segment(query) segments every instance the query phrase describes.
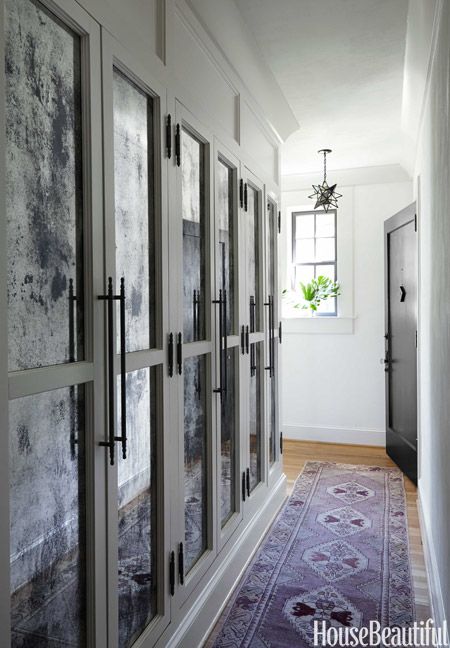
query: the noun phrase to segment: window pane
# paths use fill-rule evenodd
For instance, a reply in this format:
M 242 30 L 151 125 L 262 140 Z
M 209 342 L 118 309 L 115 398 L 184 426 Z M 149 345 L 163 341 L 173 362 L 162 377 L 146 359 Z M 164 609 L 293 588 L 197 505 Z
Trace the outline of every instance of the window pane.
M 328 213 L 320 213 L 316 215 L 316 237 L 335 237 L 335 213 L 330 212 Z
M 233 170 L 219 159 L 217 166 L 218 217 L 219 225 L 219 251 L 220 255 L 219 264 L 219 286 L 222 290 L 226 290 L 227 304 L 227 334 L 230 335 L 234 332 L 234 290 L 235 286 L 234 259 L 234 238 L 235 218 L 233 202 Z
M 236 349 L 229 349 L 224 360 L 227 364 L 227 390 L 223 397 L 221 405 L 221 525 L 224 526 L 236 509 L 234 496 L 235 490 L 236 469 L 235 460 L 236 436 L 237 432 L 236 419 Z M 225 357 L 225 350 L 222 352 Z
M 191 342 L 205 339 L 205 283 L 206 279 L 205 260 L 205 245 L 206 225 L 204 175 L 204 160 L 205 154 L 204 145 L 183 128 L 182 133 L 182 200 L 183 234 L 184 330 L 184 342 Z
M 6 153 L 6 202 L 8 272 L 9 370 L 18 370 L 83 360 L 83 221 L 81 95 L 81 53 L 80 38 L 49 13 L 40 3 L 27 0 L 9 0 L 5 4 L 6 30 Z
M 262 342 L 251 344 L 250 353 L 250 384 L 249 401 L 250 419 L 249 423 L 250 429 L 250 489 L 252 492 L 261 480 L 262 440 L 263 429 L 262 426 L 262 389 L 261 372 L 262 350 Z
M 335 238 L 317 238 L 316 241 L 316 262 L 327 261 L 335 261 Z
M 305 263 L 314 262 L 315 258 L 315 252 L 314 239 L 306 239 L 302 240 L 296 240 L 296 263 Z
M 258 191 L 252 187 L 248 185 L 248 210 L 247 214 L 248 222 L 248 238 L 247 243 L 249 252 L 247 273 L 248 279 L 248 289 L 251 301 L 253 297 L 255 306 L 254 311 L 255 317 L 253 323 L 252 307 L 249 303 L 250 312 L 249 317 L 250 326 L 252 331 L 259 329 L 260 279 L 259 274 L 260 268 L 259 245 L 260 219 L 258 195 Z
M 323 276 L 327 277 L 335 281 L 335 265 L 317 265 L 316 268 L 315 276 L 317 277 L 322 275 Z
M 333 315 L 336 311 L 336 298 L 333 297 L 321 302 L 317 312 L 323 314 L 332 313 Z
M 117 448 L 118 478 L 118 496 L 119 624 L 119 647 L 124 648 L 132 645 L 156 613 L 156 544 L 155 540 L 156 530 L 155 520 L 156 506 L 155 472 L 154 468 L 156 456 L 155 439 L 156 415 L 156 369 L 143 368 L 126 374 L 127 402 L 127 434 L 129 441 L 125 461 L 119 445 Z M 120 378 L 118 378 L 118 430 L 121 426 L 120 395 Z
M 185 489 L 185 571 L 188 573 L 207 548 L 207 472 L 206 453 L 207 445 L 206 378 L 206 356 L 190 357 L 184 361 L 184 449 L 185 471 L 184 479 Z
M 125 276 L 126 304 L 126 350 L 130 352 L 149 348 L 155 344 L 154 280 L 155 276 L 153 245 L 154 240 L 153 227 L 149 228 L 153 199 L 152 166 L 151 145 L 153 132 L 152 121 L 152 100 L 114 68 L 113 100 L 114 104 L 114 168 L 117 293 L 119 289 L 121 276 Z
M 299 290 L 299 283 L 307 284 L 313 279 L 314 275 L 314 266 L 297 266 L 296 271 L 295 288 Z
M 314 214 L 307 214 L 305 215 L 297 215 L 296 218 L 296 233 L 295 231 L 296 238 L 310 238 L 314 237 Z
M 87 646 L 86 625 L 85 456 L 84 390 L 82 384 L 10 401 L 10 481 L 11 537 L 10 555 L 11 567 L 11 646 L 40 648 L 61 646 L 83 648 Z

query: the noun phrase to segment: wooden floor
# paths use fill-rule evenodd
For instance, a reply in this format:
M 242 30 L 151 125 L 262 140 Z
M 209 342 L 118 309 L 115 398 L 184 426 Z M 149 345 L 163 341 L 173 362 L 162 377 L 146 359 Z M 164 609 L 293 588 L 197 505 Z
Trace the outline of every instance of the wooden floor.
M 333 461 L 343 463 L 371 465 L 377 465 L 383 467 L 395 467 L 394 463 L 386 454 L 383 448 L 371 446 L 358 446 L 285 440 L 283 444 L 284 448 L 283 458 L 284 470 L 288 480 L 288 489 L 290 493 L 296 479 L 302 470 L 306 461 L 311 460 Z M 418 621 L 425 621 L 431 617 L 428 589 L 417 507 L 417 489 L 409 479 L 405 476 L 405 486 L 407 501 L 408 521 L 413 578 L 417 616 Z

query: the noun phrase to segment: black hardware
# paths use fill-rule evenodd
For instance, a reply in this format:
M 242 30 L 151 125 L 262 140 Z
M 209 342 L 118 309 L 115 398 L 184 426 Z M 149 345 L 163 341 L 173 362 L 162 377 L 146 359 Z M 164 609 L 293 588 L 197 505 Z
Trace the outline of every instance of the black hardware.
M 122 458 L 126 460 L 127 448 L 127 433 L 126 410 L 127 403 L 126 402 L 126 333 L 125 328 L 126 324 L 125 319 L 126 314 L 125 309 L 125 281 L 123 276 L 120 282 L 120 357 L 121 379 L 121 436 L 120 440 L 122 445 Z
M 169 114 L 166 119 L 166 150 L 167 156 L 170 160 L 171 157 L 172 151 L 172 130 L 171 115 Z
M 176 127 L 175 144 L 175 150 L 176 164 L 179 168 L 181 165 L 181 133 L 180 126 L 178 123 Z
M 182 373 L 183 364 L 182 353 L 182 332 L 178 333 L 177 346 L 177 370 L 179 375 L 183 374 Z
M 240 207 L 243 208 L 244 204 L 244 183 L 242 178 L 241 177 L 239 184 L 239 197 Z
M 219 305 L 219 387 L 214 389 L 214 393 L 219 393 L 222 401 L 224 392 L 223 376 L 224 378 L 223 361 L 223 341 L 224 337 L 223 324 L 223 292 L 221 288 L 219 291 L 219 299 L 213 300 L 213 304 Z
M 174 596 L 175 592 L 175 553 L 173 550 L 170 554 L 169 565 L 169 572 L 170 588 L 170 592 L 171 596 Z
M 223 383 L 224 396 L 226 397 L 228 389 L 228 373 L 227 358 L 228 354 L 227 325 L 227 292 L 225 288 L 223 291 L 223 332 L 224 336 L 223 347 L 224 361 L 223 365 L 224 375 L 224 385 Z
M 281 233 L 281 211 L 279 211 L 278 214 L 278 233 Z
M 256 305 L 255 298 L 252 294 L 250 297 L 250 330 L 251 332 L 255 332 L 256 328 Z
M 246 486 L 247 496 L 250 497 L 250 471 L 248 467 L 246 470 Z
M 247 183 L 245 183 L 244 188 L 244 209 L 247 213 L 248 209 L 248 187 Z
M 74 363 L 75 359 L 75 315 L 74 311 L 77 299 L 74 295 L 73 279 L 71 277 L 69 280 L 69 361 Z M 75 411 L 76 406 L 75 387 L 71 385 L 70 389 L 70 399 L 72 406 L 70 409 L 70 447 L 72 460 L 76 459 L 76 446 L 78 442 L 77 435 L 77 429 Z
M 274 376 L 274 357 L 275 353 L 274 344 L 274 303 L 273 296 L 269 296 L 268 301 L 263 305 L 268 306 L 269 310 L 268 314 L 269 326 L 269 365 L 264 368 L 269 371 L 269 376 L 272 377 Z
M 283 454 L 283 434 L 284 433 L 280 432 L 280 454 Z
M 251 344 L 250 347 L 250 376 L 253 377 L 256 375 L 256 351 L 255 344 Z
M 173 377 L 173 373 L 174 353 L 174 338 L 173 333 L 169 333 L 168 352 L 168 369 L 169 377 Z
M 245 470 L 242 474 L 242 498 L 244 502 L 246 499 L 246 475 Z
M 417 231 L 417 213 L 415 213 L 414 218 L 414 227 L 416 233 Z
M 193 336 L 194 340 L 198 340 L 200 337 L 200 290 L 193 289 Z
M 400 287 L 400 288 L 401 293 L 400 302 L 404 302 L 406 297 L 406 290 L 402 284 Z
M 107 294 L 97 297 L 101 300 L 107 301 L 108 343 L 108 395 L 109 399 L 108 408 L 109 430 L 109 441 L 100 442 L 100 445 L 109 448 L 110 464 L 114 466 L 115 458 L 115 442 L 119 440 L 122 444 L 122 450 L 123 458 L 126 459 L 126 376 L 125 331 L 125 298 L 124 277 L 121 278 L 121 286 L 119 295 L 113 295 L 113 282 L 112 277 L 109 277 Z M 121 331 L 120 338 L 121 368 L 121 405 L 122 409 L 121 436 L 115 436 L 115 383 L 114 360 L 114 347 L 113 300 L 120 300 L 120 327 Z
M 245 328 L 243 324 L 241 327 L 241 354 L 245 354 Z
M 279 344 L 283 343 L 282 342 L 282 323 L 280 320 L 278 329 L 279 337 Z
M 184 547 L 182 542 L 181 541 L 179 545 L 178 560 L 178 567 L 179 581 L 181 585 L 184 585 Z
M 249 351 L 249 345 L 250 347 L 249 338 L 249 327 L 247 324 L 246 329 L 245 344 L 246 348 L 246 352 L 248 355 Z

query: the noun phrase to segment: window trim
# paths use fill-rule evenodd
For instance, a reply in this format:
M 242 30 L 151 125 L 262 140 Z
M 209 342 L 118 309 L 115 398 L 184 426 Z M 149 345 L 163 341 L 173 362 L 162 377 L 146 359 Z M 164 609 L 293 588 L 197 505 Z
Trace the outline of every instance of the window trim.
M 300 266 L 310 266 L 315 268 L 322 265 L 327 266 L 334 265 L 334 281 L 337 281 L 337 265 L 338 261 L 337 248 L 337 210 L 317 210 L 312 209 L 310 210 L 296 210 L 291 212 L 292 223 L 291 224 L 291 241 L 292 245 L 291 268 L 291 287 L 295 291 L 295 282 L 296 268 Z M 314 248 L 316 251 L 316 242 L 317 238 L 316 234 L 317 220 L 317 215 L 328 213 L 334 214 L 334 261 L 318 261 L 299 263 L 296 260 L 296 220 L 298 215 L 314 215 L 314 236 L 310 237 L 314 242 Z M 333 311 L 325 312 L 321 313 L 317 312 L 316 317 L 338 317 L 338 296 L 335 299 L 335 307 Z M 333 238 L 331 237 L 318 237 L 321 238 Z

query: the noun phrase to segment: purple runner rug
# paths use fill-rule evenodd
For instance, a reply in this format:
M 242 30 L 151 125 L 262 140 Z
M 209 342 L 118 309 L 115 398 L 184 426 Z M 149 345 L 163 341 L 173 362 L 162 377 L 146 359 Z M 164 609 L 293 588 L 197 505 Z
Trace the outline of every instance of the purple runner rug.
M 368 627 L 369 621 L 378 620 L 383 627 L 407 627 L 415 621 L 414 597 L 411 576 L 405 494 L 402 474 L 398 469 L 320 462 L 307 462 L 294 487 L 292 494 L 276 519 L 206 645 L 212 648 L 297 648 L 313 646 L 315 620 L 325 621 L 328 628 Z

